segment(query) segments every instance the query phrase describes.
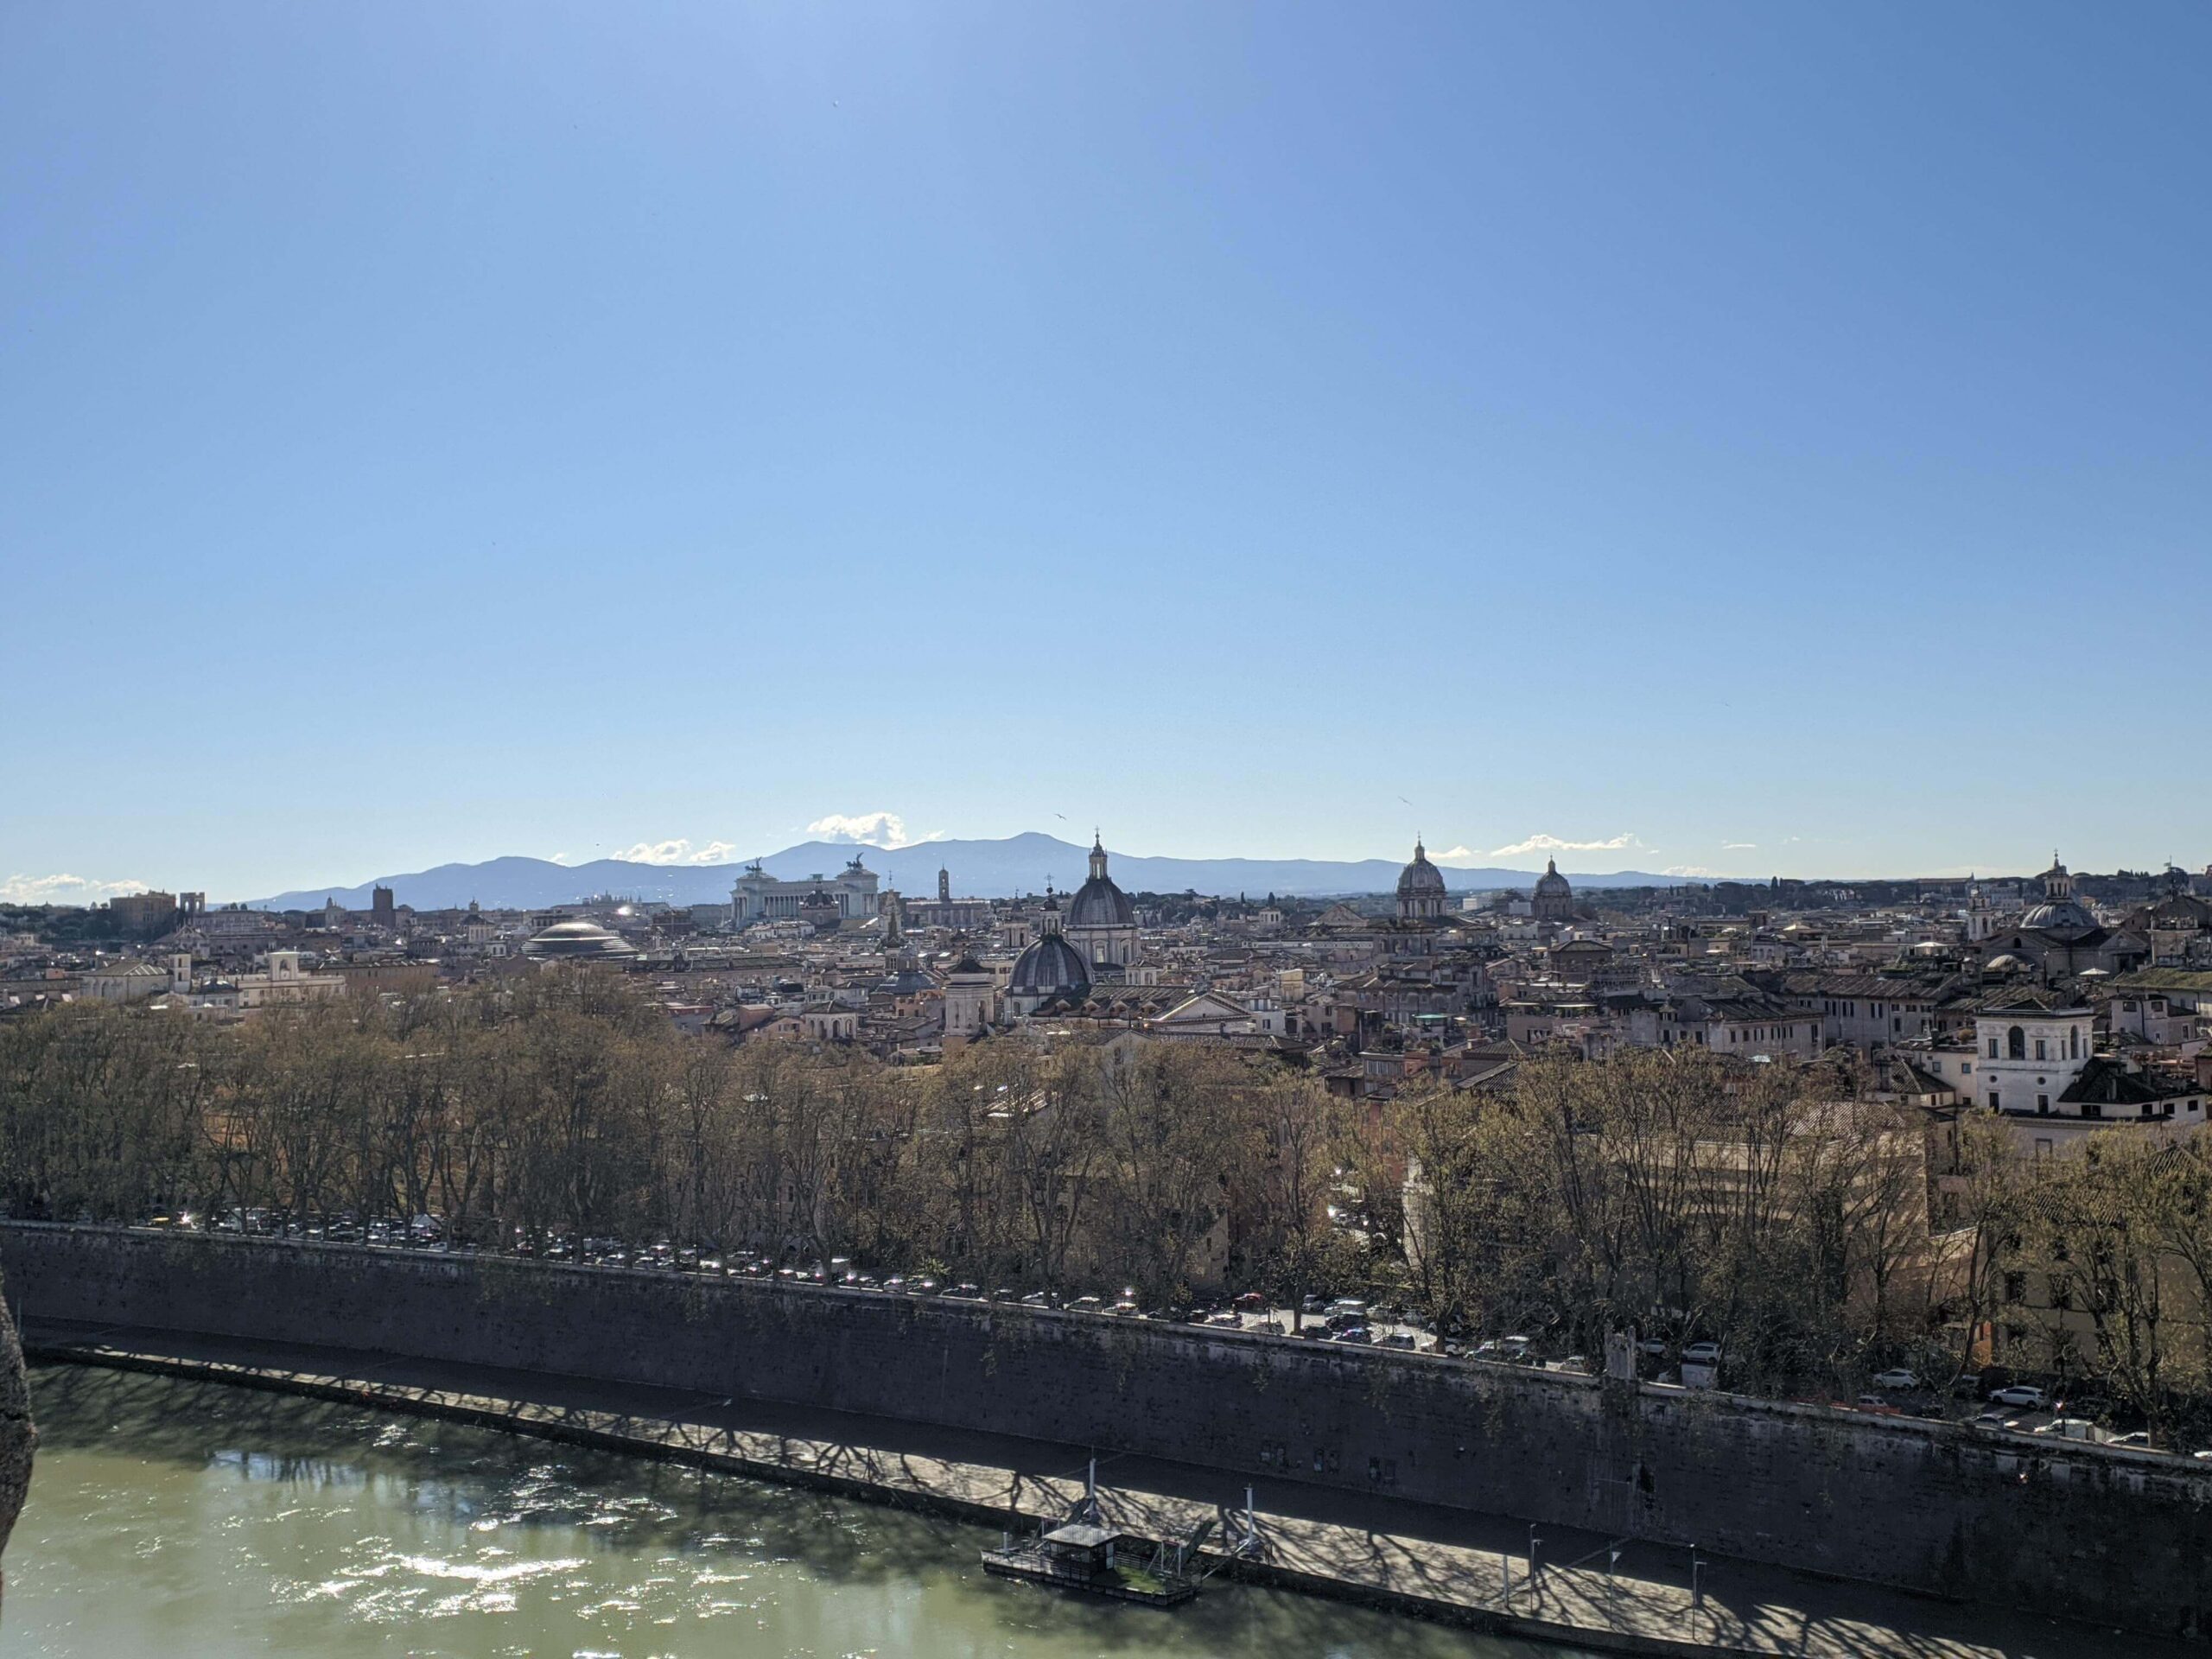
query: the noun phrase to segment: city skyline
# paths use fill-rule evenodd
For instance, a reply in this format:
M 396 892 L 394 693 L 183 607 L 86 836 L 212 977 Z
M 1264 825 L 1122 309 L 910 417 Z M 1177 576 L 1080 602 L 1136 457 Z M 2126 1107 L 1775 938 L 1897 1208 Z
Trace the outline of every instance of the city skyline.
M 471 860 L 431 858 L 382 868 L 372 874 L 324 872 L 322 878 L 290 885 L 250 881 L 234 889 L 201 887 L 218 903 L 304 902 L 315 893 L 353 893 L 358 902 L 372 882 L 408 882 L 425 874 L 498 868 L 518 859 L 570 868 L 598 868 L 610 861 L 639 870 L 740 873 L 752 860 L 786 858 L 809 848 L 859 857 L 943 848 L 947 863 L 972 868 L 971 859 L 1036 836 L 1051 836 L 1066 851 L 1070 875 L 1080 861 L 1082 836 L 1034 830 L 1004 837 L 971 838 L 932 832 L 890 839 L 877 821 L 896 814 L 839 815 L 805 826 L 806 835 L 788 842 L 751 844 L 667 839 L 577 855 L 506 854 Z M 1485 855 L 1464 846 L 1436 847 L 1423 838 L 1418 842 L 1434 863 L 1454 873 L 1476 872 L 1526 882 L 1550 864 L 1577 878 L 1649 877 L 1690 883 L 1783 880 L 2024 879 L 2056 861 L 2083 874 L 2212 869 L 2177 857 L 2103 865 L 2074 860 L 2058 848 L 2016 865 L 1985 861 L 1960 868 L 1887 872 L 1844 868 L 1783 871 L 1684 869 L 1630 856 L 1658 851 L 1624 836 L 1584 846 L 1540 835 Z M 1259 867 L 1309 861 L 1341 868 L 1348 877 L 1342 886 L 1294 883 L 1285 891 L 1382 891 L 1389 883 L 1381 878 L 1363 886 L 1352 874 L 1395 867 L 1396 854 L 1381 848 L 1341 858 L 1236 849 L 1201 854 L 1114 844 L 1108 849 L 1118 858 L 1202 866 L 1248 861 Z M 90 906 L 149 889 L 192 888 L 194 883 L 175 876 L 101 882 L 66 872 L 47 878 L 0 877 L 0 903 Z M 1055 866 L 1025 884 L 987 883 L 991 893 L 1063 881 Z M 1217 888 L 1222 892 L 1248 888 L 1254 875 Z M 1187 879 L 1179 872 L 1171 890 L 1181 891 Z

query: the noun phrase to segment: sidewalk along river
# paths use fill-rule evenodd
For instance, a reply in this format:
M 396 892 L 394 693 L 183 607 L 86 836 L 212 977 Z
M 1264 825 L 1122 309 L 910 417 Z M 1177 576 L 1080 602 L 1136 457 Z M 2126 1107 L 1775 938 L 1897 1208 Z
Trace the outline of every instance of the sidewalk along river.
M 1193 1605 L 1172 1611 L 1095 1602 L 987 1578 L 977 1557 L 998 1534 L 766 1483 L 276 1394 L 66 1364 L 32 1372 L 41 1440 L 30 1498 L 8 1551 L 0 1658 L 207 1659 L 260 1654 L 655 1659 L 662 1656 L 1063 1659 L 1205 1655 L 1291 1659 L 1567 1659 L 1573 1650 L 1470 1634 L 1313 1599 L 1216 1581 Z

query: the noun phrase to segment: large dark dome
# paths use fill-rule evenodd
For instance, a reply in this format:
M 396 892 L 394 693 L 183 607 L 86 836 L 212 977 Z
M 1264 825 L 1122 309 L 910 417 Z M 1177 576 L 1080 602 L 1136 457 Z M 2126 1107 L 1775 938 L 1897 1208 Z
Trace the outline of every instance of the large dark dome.
M 1048 931 L 1024 950 L 1015 962 L 1008 987 L 1008 996 L 1019 998 L 1060 998 L 1074 1000 L 1088 995 L 1090 984 L 1089 969 L 1081 953 L 1062 934 Z
M 1100 875 L 1087 880 L 1075 896 L 1067 912 L 1065 925 L 1071 928 L 1088 928 L 1135 925 L 1134 908 L 1127 896 L 1109 877 Z
M 1396 893 L 1401 899 L 1427 895 L 1443 895 L 1446 890 L 1445 880 L 1440 870 L 1427 860 L 1423 845 L 1418 840 L 1413 861 L 1405 866 L 1398 880 Z
M 1066 926 L 1085 930 L 1135 926 L 1135 921 L 1132 903 L 1108 874 L 1108 857 L 1101 836 L 1095 835 L 1089 858 L 1089 877 L 1075 897 L 1067 912 Z

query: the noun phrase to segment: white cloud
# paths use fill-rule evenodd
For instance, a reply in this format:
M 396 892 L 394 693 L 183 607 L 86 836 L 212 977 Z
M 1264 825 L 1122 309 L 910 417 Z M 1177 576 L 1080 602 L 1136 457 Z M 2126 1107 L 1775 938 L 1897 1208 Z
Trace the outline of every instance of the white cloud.
M 1547 834 L 1534 835 L 1519 842 L 1493 849 L 1490 857 L 1510 857 L 1540 851 L 1618 851 L 1637 845 L 1634 834 L 1624 833 L 1608 839 L 1574 841 L 1563 839 Z
M 1683 878 L 1717 878 L 1718 873 L 1702 867 L 1677 865 L 1666 868 L 1662 873 L 1669 876 Z
M 640 842 L 629 848 L 614 852 L 611 856 L 620 861 L 658 865 L 706 865 L 724 862 L 738 849 L 735 843 L 717 840 L 696 846 L 687 838 L 677 838 L 653 842 Z M 563 861 L 564 855 L 553 861 Z
M 1452 848 L 1439 852 L 1433 855 L 1436 861 L 1448 861 L 1471 860 L 1478 856 L 1473 850 L 1463 845 L 1456 845 Z
M 1756 849 L 1758 844 L 1746 842 L 1728 842 L 1721 843 L 1722 850 L 1748 850 Z
M 564 851 L 546 855 L 547 861 L 556 865 L 566 865 L 571 855 Z
M 0 881 L 0 902 L 21 905 L 52 905 L 87 906 L 111 897 L 149 891 L 149 883 L 136 880 L 100 881 L 69 874 L 57 874 L 41 877 L 16 874 Z
M 891 849 L 944 838 L 943 832 L 938 831 L 919 836 L 910 836 L 904 818 L 886 810 L 853 815 L 830 814 L 805 825 L 806 833 L 829 841 Z

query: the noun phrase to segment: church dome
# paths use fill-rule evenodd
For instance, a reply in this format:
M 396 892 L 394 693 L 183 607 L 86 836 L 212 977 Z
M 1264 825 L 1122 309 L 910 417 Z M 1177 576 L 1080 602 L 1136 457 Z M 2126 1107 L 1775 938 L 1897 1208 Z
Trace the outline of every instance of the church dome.
M 2046 900 L 2032 906 L 2022 917 L 2019 925 L 2023 930 L 2042 931 L 2063 938 L 2078 937 L 2094 931 L 2098 925 L 2094 918 L 2078 901 L 2067 898 Z
M 1572 889 L 1567 879 L 1557 871 L 1555 860 L 1548 859 L 1547 871 L 1535 883 L 1535 891 L 1538 896 L 1571 897 Z
M 1065 925 L 1077 930 L 1135 926 L 1135 918 L 1131 902 L 1108 874 L 1108 856 L 1100 836 L 1094 835 L 1094 845 L 1089 855 L 1089 877 L 1076 894 L 1067 912 Z
M 1072 929 L 1135 925 L 1134 907 L 1125 893 L 1108 876 L 1100 875 L 1089 878 L 1077 893 L 1067 911 L 1065 925 Z
M 1015 962 L 1007 991 L 1010 997 L 1077 1000 L 1088 995 L 1090 983 L 1089 969 L 1080 951 L 1058 931 L 1048 931 L 1025 949 Z
M 1444 879 L 1440 870 L 1427 860 L 1423 844 L 1417 840 L 1414 858 L 1403 869 L 1397 882 L 1396 893 L 1402 899 L 1433 895 L 1440 897 L 1446 891 Z

